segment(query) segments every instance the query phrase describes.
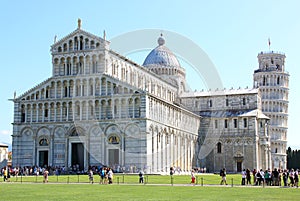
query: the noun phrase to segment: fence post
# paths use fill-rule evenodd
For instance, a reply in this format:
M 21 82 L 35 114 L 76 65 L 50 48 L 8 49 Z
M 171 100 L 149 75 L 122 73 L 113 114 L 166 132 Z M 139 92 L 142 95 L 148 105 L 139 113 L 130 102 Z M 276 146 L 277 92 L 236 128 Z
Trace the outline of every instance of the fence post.
M 67 180 L 67 184 L 69 184 L 69 176 L 68 174 Z
M 203 177 L 201 177 L 201 186 L 203 186 Z
M 233 187 L 233 178 L 231 178 L 231 187 Z
M 171 183 L 172 187 L 173 185 L 174 180 L 173 182 L 173 176 L 171 174 Z
M 21 184 L 22 182 L 22 173 L 21 175 Z
M 124 172 L 123 174 L 122 182 L 124 185 Z
M 57 184 L 58 182 L 58 174 L 57 176 Z
M 78 184 L 79 182 L 79 174 L 77 174 L 78 178 Z
M 36 175 L 36 184 L 37 182 L 37 173 Z
M 146 177 L 146 183 L 148 183 L 148 174 Z
M 196 185 L 198 185 L 198 176 L 196 176 Z
M 119 177 L 117 177 L 117 183 L 119 186 Z

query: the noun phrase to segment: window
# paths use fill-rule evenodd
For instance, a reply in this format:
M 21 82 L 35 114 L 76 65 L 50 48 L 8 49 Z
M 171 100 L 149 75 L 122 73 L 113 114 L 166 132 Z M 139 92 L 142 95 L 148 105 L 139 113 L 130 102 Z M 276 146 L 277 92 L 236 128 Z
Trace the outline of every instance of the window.
M 242 103 L 243 101 L 243 105 L 246 105 L 246 98 L 243 98 Z
M 218 128 L 218 120 L 215 120 L 215 128 Z
M 209 107 L 212 107 L 212 100 L 209 100 Z
M 226 118 L 224 121 L 224 127 L 227 128 L 228 128 L 228 120 Z
M 226 99 L 226 106 L 229 106 L 229 101 L 230 100 Z
M 68 92 L 68 87 L 65 87 L 64 93 L 64 97 L 67 97 L 68 95 L 67 96 Z
M 280 77 L 278 77 L 277 80 L 277 85 L 281 84 L 280 83 Z
M 46 117 L 47 119 L 48 115 L 48 109 L 45 109 L 44 112 L 44 117 Z
M 237 119 L 234 119 L 234 128 L 237 128 Z
M 263 77 L 263 86 L 267 85 L 266 84 L 266 77 Z
M 244 128 L 248 127 L 247 126 L 247 118 L 244 118 L 243 120 L 244 124 Z
M 217 145 L 217 153 L 223 153 L 221 152 L 222 150 L 222 146 L 220 142 L 218 142 Z
M 76 107 L 76 112 L 79 117 L 80 114 L 80 106 L 78 104 Z

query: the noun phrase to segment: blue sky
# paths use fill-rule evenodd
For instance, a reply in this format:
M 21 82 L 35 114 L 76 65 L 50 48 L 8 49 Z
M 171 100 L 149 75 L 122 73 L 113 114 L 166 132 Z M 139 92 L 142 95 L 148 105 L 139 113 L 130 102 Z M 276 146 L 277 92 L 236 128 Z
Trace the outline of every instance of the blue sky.
M 97 35 L 102 36 L 104 28 L 108 39 L 130 31 L 150 28 L 175 32 L 188 38 L 193 41 L 206 52 L 215 65 L 226 88 L 252 87 L 253 71 L 258 68 L 257 55 L 260 51 L 268 51 L 268 38 L 271 38 L 271 50 L 284 52 L 286 56 L 286 69 L 290 74 L 290 93 L 288 143 L 292 148 L 300 148 L 297 123 L 300 107 L 297 102 L 300 98 L 300 94 L 296 88 L 300 72 L 298 65 L 300 41 L 300 22 L 299 1 L 281 1 L 277 0 L 267 1 L 252 0 L 248 1 L 192 1 L 188 0 L 180 1 L 119 1 L 42 1 L 27 0 L 18 2 L 14 1 L 2 1 L 0 17 L 1 21 L 0 44 L 1 74 L 0 113 L 0 141 L 11 144 L 11 139 L 13 116 L 13 103 L 7 100 L 13 97 L 14 91 L 19 95 L 51 76 L 52 68 L 50 50 L 55 35 L 60 39 L 77 28 L 77 19 L 82 18 L 82 29 Z M 203 88 L 200 80 L 190 79 L 188 74 L 188 81 L 190 86 L 195 89 Z M 141 56 L 131 55 L 140 63 L 145 59 Z M 153 47 L 156 46 L 156 38 L 153 42 Z

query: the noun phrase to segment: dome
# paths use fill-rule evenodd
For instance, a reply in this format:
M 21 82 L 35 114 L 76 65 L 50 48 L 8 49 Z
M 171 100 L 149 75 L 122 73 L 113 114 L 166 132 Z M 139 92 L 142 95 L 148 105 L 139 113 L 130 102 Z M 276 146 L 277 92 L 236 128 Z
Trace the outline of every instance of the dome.
M 169 50 L 165 45 L 164 47 L 165 41 L 165 40 L 162 36 L 162 35 L 158 38 L 158 42 L 159 46 L 158 46 L 149 53 L 145 60 L 143 64 L 143 66 L 147 67 L 148 66 L 161 66 L 176 67 L 180 67 L 180 64 L 173 52 Z

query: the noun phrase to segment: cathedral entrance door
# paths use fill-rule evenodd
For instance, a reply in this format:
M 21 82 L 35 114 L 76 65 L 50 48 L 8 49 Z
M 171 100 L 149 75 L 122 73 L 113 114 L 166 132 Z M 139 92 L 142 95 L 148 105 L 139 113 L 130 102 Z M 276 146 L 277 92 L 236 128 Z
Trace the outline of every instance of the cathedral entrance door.
M 237 172 L 242 172 L 242 162 L 238 161 L 237 164 Z
M 79 170 L 83 170 L 84 168 L 84 148 L 83 143 L 72 143 L 71 161 L 72 168 L 74 166 L 78 168 L 79 166 Z
M 38 162 L 39 167 L 43 167 L 48 166 L 48 151 L 39 151 L 39 164 Z
M 118 164 L 119 164 L 119 149 L 111 149 L 107 150 L 110 152 L 108 152 L 109 156 L 109 166 L 113 167 L 111 166 Z

